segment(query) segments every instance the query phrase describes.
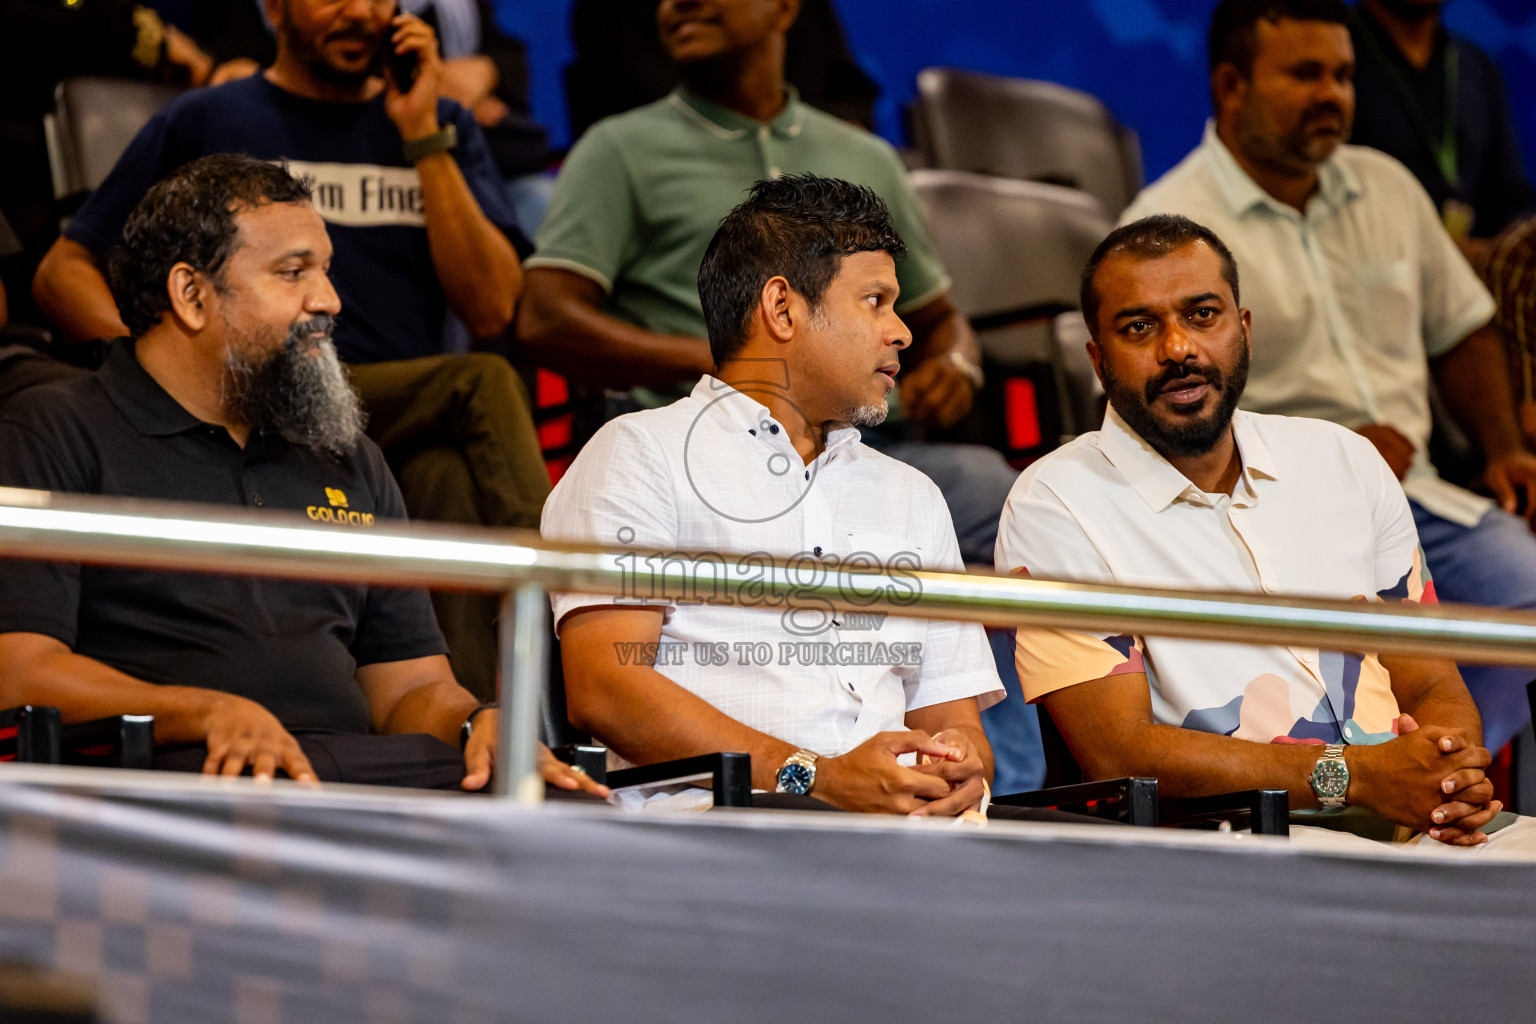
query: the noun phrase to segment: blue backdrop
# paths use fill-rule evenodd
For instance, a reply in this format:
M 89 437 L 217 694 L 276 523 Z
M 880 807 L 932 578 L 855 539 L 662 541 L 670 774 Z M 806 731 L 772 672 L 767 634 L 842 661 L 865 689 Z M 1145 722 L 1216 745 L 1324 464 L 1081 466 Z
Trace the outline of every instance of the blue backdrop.
M 883 86 L 877 113 L 879 133 L 897 144 L 904 142 L 899 110 L 911 97 L 914 76 L 922 67 L 944 65 L 1059 82 L 1095 93 L 1141 136 L 1149 181 L 1167 169 L 1196 144 L 1208 110 L 1204 49 L 1205 25 L 1216 0 L 836 0 L 850 44 L 865 69 Z M 1448 0 L 1445 18 L 1452 28 L 1486 48 L 1503 67 L 1516 113 L 1527 165 L 1536 170 L 1536 3 L 1531 0 Z M 529 45 L 535 112 L 562 146 L 569 142 L 560 72 L 571 56 L 568 26 L 569 0 L 497 0 L 499 21 Z

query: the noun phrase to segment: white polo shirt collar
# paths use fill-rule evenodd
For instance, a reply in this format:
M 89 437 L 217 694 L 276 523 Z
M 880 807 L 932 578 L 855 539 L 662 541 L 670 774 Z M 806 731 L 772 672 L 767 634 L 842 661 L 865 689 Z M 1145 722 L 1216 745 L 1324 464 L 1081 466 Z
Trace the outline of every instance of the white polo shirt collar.
M 1107 411 L 1100 434 L 1100 450 L 1153 513 L 1163 511 L 1180 499 L 1188 500 L 1197 505 L 1210 506 L 1217 498 L 1202 491 L 1129 426 L 1111 405 Z M 1232 427 L 1242 466 L 1239 484 L 1232 497 L 1235 503 L 1241 505 L 1256 503 L 1261 493 L 1256 481 L 1279 479 L 1274 459 L 1245 412 L 1234 413 Z
M 1201 146 L 1206 152 L 1217 188 L 1234 216 L 1241 217 L 1258 208 L 1266 209 L 1278 215 L 1294 220 L 1302 219 L 1298 211 L 1268 194 L 1251 178 L 1217 134 L 1214 119 L 1207 119 Z M 1316 196 L 1335 211 L 1342 210 L 1347 204 L 1364 195 L 1361 180 L 1351 169 L 1338 160 L 1331 158 L 1319 168 L 1319 185 Z
M 741 391 L 707 373 L 696 383 L 690 397 L 706 406 L 706 415 L 713 426 L 727 433 L 745 432 L 767 447 L 792 454 L 797 462 L 803 461 L 794 447 L 784 426 L 765 405 L 753 398 L 753 390 Z M 857 449 L 852 447 L 861 437 L 858 428 L 842 424 L 828 431 L 823 451 L 812 465 L 824 465 L 840 454 L 853 454 Z M 762 389 L 779 388 L 776 384 L 765 382 Z M 733 400 L 721 401 L 728 397 Z

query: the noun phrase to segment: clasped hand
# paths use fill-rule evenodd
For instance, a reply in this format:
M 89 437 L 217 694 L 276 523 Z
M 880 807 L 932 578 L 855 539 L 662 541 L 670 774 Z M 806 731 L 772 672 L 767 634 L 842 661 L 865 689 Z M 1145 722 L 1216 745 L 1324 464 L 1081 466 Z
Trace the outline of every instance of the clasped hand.
M 932 736 L 920 730 L 881 732 L 845 754 L 824 760 L 819 767 L 815 796 L 846 810 L 906 814 L 913 816 L 954 816 L 980 805 L 984 791 L 985 765 L 973 741 L 962 730 L 946 729 Z M 910 768 L 896 759 L 911 752 L 928 760 Z
M 1487 842 L 1488 836 L 1480 831 L 1504 806 L 1493 798 L 1493 788 L 1484 771 L 1493 759 L 1487 749 L 1471 743 L 1459 732 L 1437 727 L 1422 727 L 1406 713 L 1397 719 L 1399 737 L 1370 750 L 1382 759 L 1383 778 L 1389 790 L 1374 808 L 1386 817 L 1419 830 L 1448 845 L 1471 846 Z

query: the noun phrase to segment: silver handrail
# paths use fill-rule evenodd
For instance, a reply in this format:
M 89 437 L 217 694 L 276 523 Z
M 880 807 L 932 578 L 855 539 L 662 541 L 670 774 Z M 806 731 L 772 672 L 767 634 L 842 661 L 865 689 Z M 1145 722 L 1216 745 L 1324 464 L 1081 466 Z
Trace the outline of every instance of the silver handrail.
M 1235 593 L 1190 592 L 910 569 L 909 564 L 828 566 L 808 554 L 791 559 L 707 552 L 667 553 L 545 543 L 532 531 L 501 531 L 420 524 L 313 523 L 291 514 L 0 488 L 0 556 L 328 581 L 490 591 L 507 595 L 501 664 L 503 770 L 498 772 L 498 790 L 536 800 L 537 707 L 547 682 L 542 647 L 549 589 L 609 595 L 640 603 L 648 599 L 712 600 L 752 607 L 797 608 L 812 616 L 831 613 L 880 611 L 900 616 L 983 622 L 990 625 L 1038 627 L 1439 656 L 1464 661 L 1536 666 L 1536 614 L 1481 608 L 1372 603 Z

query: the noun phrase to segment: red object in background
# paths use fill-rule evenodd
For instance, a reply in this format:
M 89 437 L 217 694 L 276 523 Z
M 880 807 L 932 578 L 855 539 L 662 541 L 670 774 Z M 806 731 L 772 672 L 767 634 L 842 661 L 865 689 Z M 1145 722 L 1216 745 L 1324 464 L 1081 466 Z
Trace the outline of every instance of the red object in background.
M 563 377 L 548 370 L 538 369 L 535 374 L 534 416 L 540 445 L 552 483 L 558 483 L 575 456 L 567 450 L 573 442 L 574 417 L 569 407 L 570 393 L 568 383 Z
M 535 401 L 536 408 L 542 409 L 566 404 L 570 399 L 569 387 L 565 379 L 559 375 L 543 369 L 537 369 L 535 388 L 536 388 Z
M 1495 754 L 1492 763 L 1485 771 L 1486 776 L 1493 786 L 1495 797 L 1503 802 L 1506 809 L 1513 810 L 1513 743 L 1507 745 Z
M 1035 448 L 1041 444 L 1042 437 L 1035 385 L 1031 379 L 1019 377 L 1004 381 L 1004 404 L 1005 424 L 1010 452 L 1015 454 Z

